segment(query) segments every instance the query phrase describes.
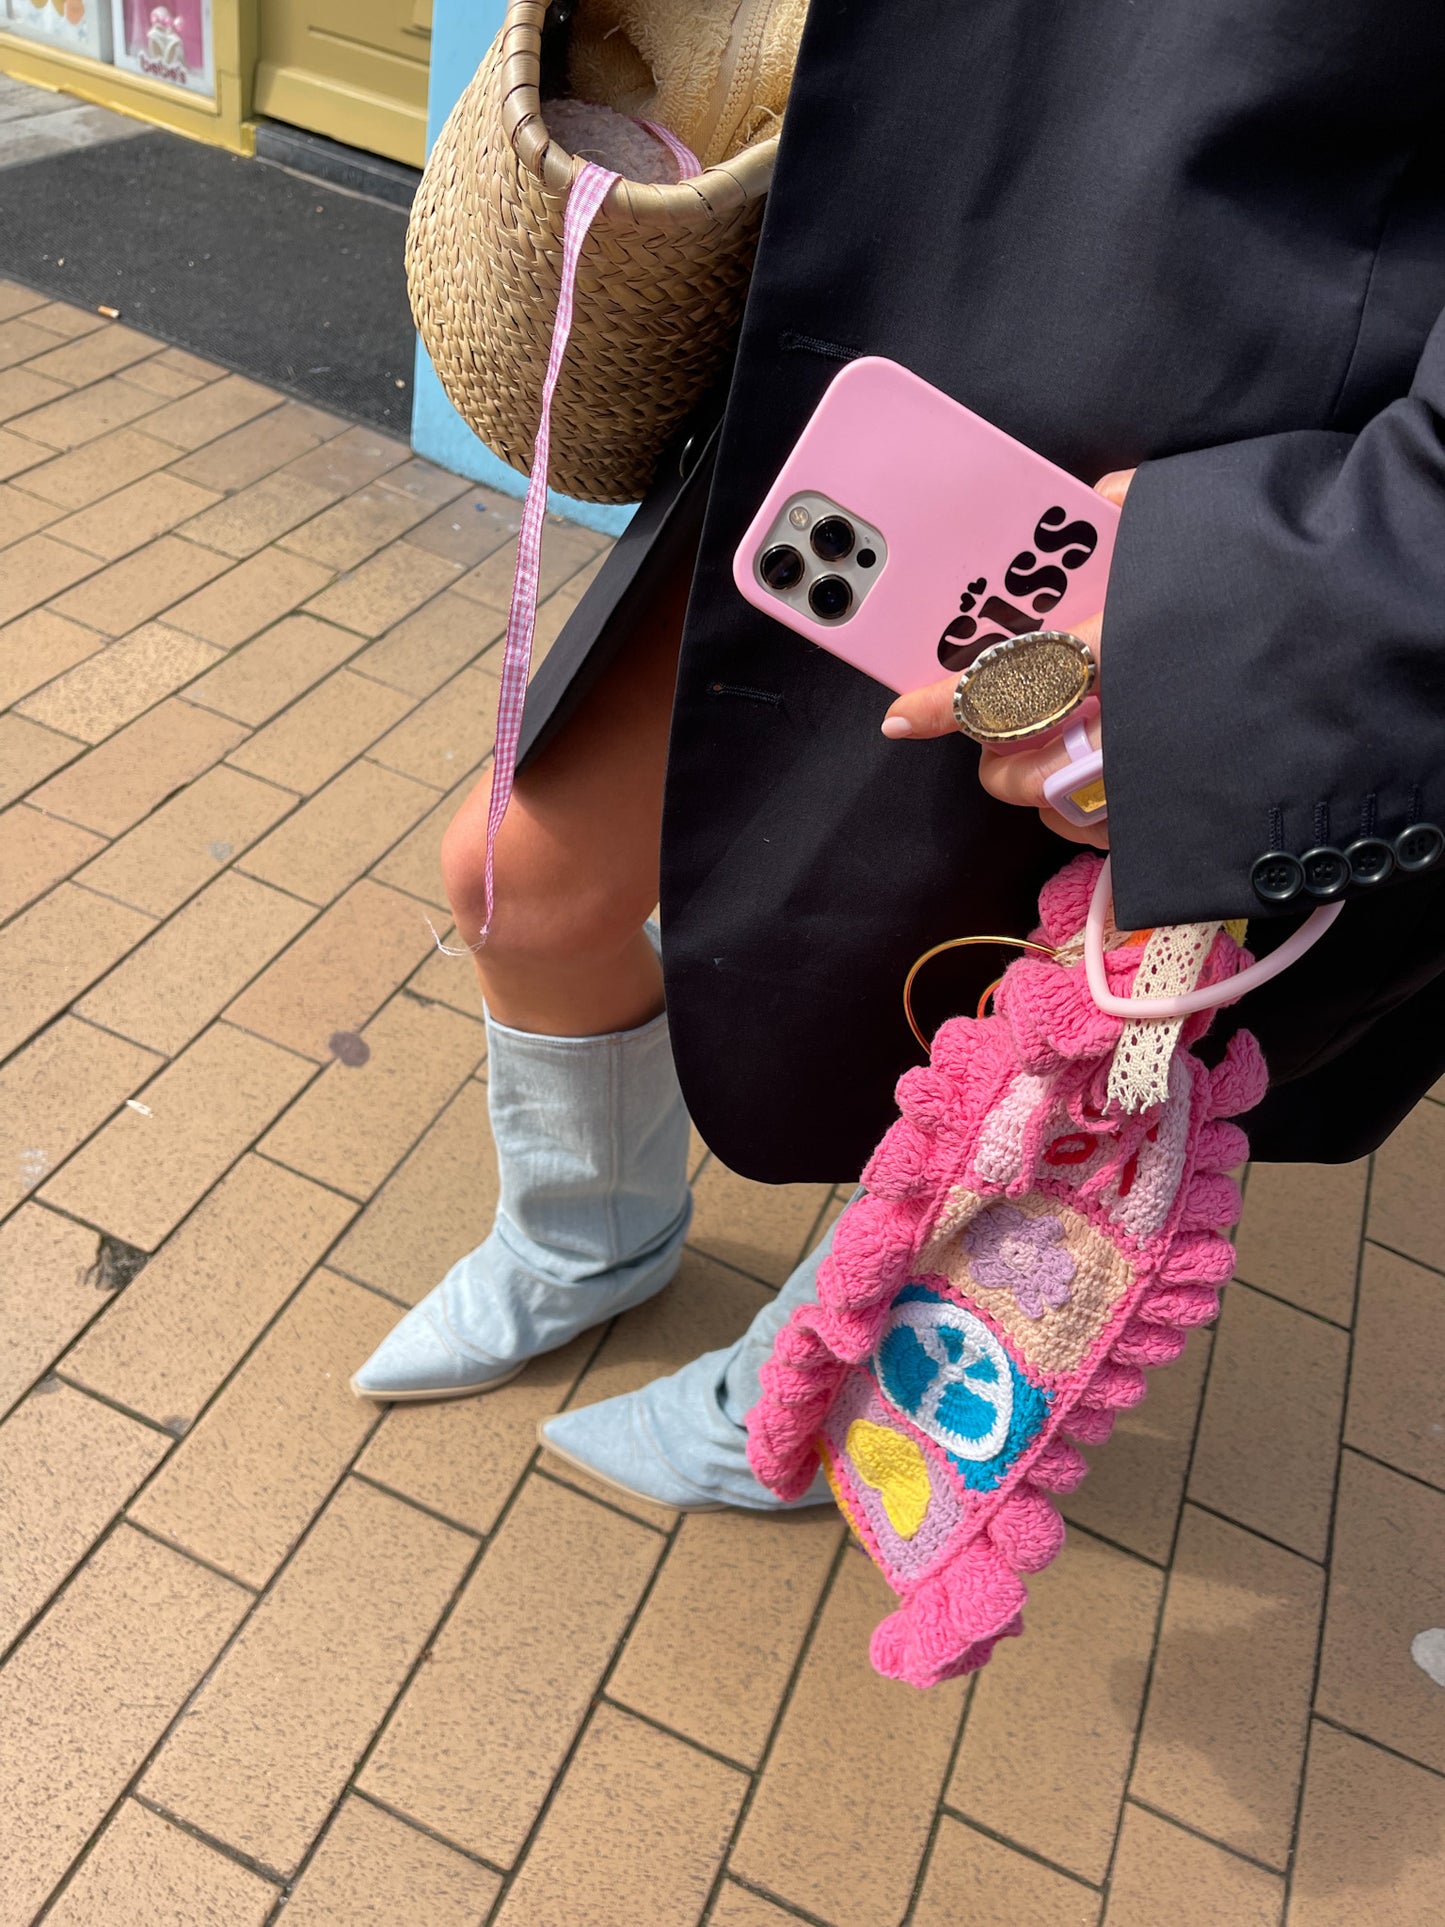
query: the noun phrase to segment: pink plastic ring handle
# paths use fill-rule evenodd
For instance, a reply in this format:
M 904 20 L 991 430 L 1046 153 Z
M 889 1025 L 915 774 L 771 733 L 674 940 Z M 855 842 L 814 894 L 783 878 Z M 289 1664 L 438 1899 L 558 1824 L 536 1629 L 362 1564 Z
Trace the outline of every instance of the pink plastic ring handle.
M 1340 914 L 1344 904 L 1334 903 L 1315 910 L 1304 925 L 1262 961 L 1213 986 L 1172 997 L 1120 997 L 1109 990 L 1104 955 L 1104 921 L 1111 894 L 1111 862 L 1106 857 L 1093 892 L 1085 928 L 1085 968 L 1089 991 L 1096 1005 L 1107 1014 L 1123 1019 L 1169 1019 L 1187 1016 L 1232 1003 L 1249 991 L 1281 974 L 1317 943 Z
M 1074 717 L 1064 731 L 1063 742 L 1071 760 L 1043 782 L 1043 795 L 1050 808 L 1076 826 L 1085 827 L 1101 823 L 1107 818 L 1107 808 L 1104 804 L 1093 810 L 1081 809 L 1072 799 L 1074 793 L 1101 777 L 1103 769 L 1103 751 L 1094 749 L 1090 743 L 1086 724 Z

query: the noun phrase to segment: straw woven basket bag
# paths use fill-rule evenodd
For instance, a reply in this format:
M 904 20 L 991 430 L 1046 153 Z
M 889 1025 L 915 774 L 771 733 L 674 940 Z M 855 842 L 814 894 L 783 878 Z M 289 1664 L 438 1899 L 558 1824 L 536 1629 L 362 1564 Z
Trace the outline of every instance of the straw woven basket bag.
M 633 502 L 646 491 L 664 445 L 721 370 L 739 322 L 806 0 L 582 0 L 569 54 L 569 86 L 600 105 L 661 122 L 699 155 L 704 171 L 684 181 L 657 184 L 622 178 L 611 187 L 584 243 L 577 280 L 575 320 L 553 408 L 552 485 L 575 497 L 600 502 Z M 549 135 L 540 89 L 544 0 L 510 0 L 502 30 L 437 140 L 413 205 L 405 255 L 417 329 L 451 402 L 488 445 L 522 473 L 529 469 L 557 303 L 566 195 L 583 162 Z

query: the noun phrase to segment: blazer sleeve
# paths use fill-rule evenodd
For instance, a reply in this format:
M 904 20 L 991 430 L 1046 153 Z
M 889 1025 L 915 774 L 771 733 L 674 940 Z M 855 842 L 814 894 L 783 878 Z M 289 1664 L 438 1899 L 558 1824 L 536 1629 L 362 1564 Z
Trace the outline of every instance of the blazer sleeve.
M 1231 917 L 1298 916 L 1325 901 L 1405 888 L 1445 863 L 1445 721 L 1445 316 L 1430 333 L 1410 390 L 1356 433 L 1287 431 L 1141 464 L 1126 501 L 1110 578 L 1104 622 L 1102 725 L 1117 917 L 1127 927 Z

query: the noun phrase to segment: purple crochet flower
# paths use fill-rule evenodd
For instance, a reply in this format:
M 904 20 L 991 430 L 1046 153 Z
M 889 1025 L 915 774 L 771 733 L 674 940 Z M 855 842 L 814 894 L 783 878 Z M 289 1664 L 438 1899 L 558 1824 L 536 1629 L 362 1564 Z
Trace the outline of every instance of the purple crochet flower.
M 1076 1272 L 1076 1261 L 1062 1244 L 1064 1224 L 1054 1215 L 1029 1216 L 1010 1204 L 998 1203 L 975 1218 L 964 1233 L 963 1244 L 972 1261 L 970 1274 L 981 1287 L 1013 1291 L 1021 1311 L 1032 1320 L 1042 1316 L 1046 1306 L 1059 1307 L 1070 1301 L 1070 1283 Z

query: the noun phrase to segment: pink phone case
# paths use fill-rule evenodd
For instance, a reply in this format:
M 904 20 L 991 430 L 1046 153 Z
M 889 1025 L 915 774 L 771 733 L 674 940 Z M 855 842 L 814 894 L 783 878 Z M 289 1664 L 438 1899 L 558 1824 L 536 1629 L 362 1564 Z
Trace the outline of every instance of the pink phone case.
M 1119 511 L 1090 488 L 893 361 L 867 356 L 846 366 L 831 383 L 734 555 L 734 580 L 746 600 L 899 693 L 919 687 L 966 666 L 980 649 L 1010 633 L 1067 627 L 1102 611 Z M 801 494 L 818 494 L 881 535 L 886 552 L 849 618 L 831 623 L 778 598 L 758 575 L 758 562 L 788 504 Z M 789 537 L 815 568 L 806 536 Z

